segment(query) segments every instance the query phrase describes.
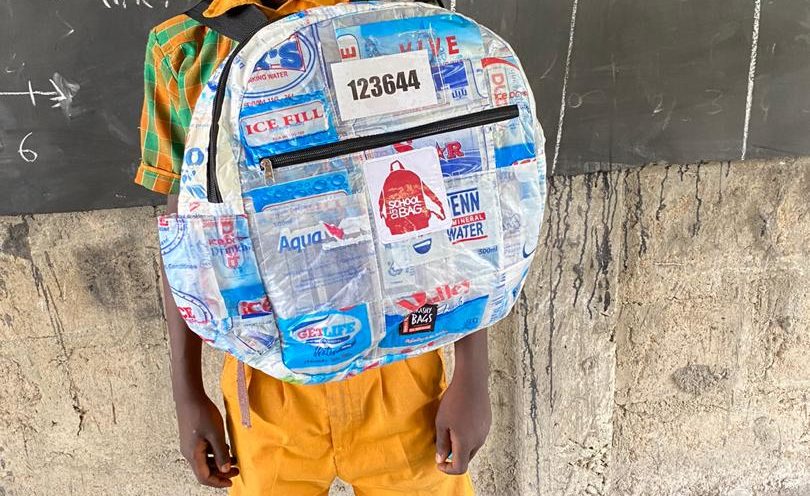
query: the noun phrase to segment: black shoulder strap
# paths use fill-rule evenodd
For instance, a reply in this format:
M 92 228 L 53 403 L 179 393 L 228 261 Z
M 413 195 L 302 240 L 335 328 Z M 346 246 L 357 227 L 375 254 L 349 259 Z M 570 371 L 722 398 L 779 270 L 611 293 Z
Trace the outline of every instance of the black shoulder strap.
M 268 24 L 268 19 L 260 9 L 253 5 L 245 5 L 233 8 L 222 15 L 212 18 L 204 17 L 203 12 L 210 6 L 211 0 L 202 0 L 186 12 L 188 16 L 222 35 L 227 37 L 240 43 L 244 41 L 249 35 L 262 26 Z
M 415 0 L 416 2 L 421 3 L 425 3 L 429 4 L 436 5 L 442 8 L 446 8 L 443 2 L 443 0 Z M 349 0 L 349 2 L 366 1 L 364 0 Z
M 241 43 L 255 30 L 268 23 L 267 17 L 255 5 L 244 5 L 230 9 L 224 14 L 214 18 L 205 17 L 203 13 L 211 5 L 211 0 L 202 0 L 186 12 L 188 16 L 215 31 L 229 38 Z M 427 0 L 422 3 L 432 3 L 444 8 L 443 0 Z

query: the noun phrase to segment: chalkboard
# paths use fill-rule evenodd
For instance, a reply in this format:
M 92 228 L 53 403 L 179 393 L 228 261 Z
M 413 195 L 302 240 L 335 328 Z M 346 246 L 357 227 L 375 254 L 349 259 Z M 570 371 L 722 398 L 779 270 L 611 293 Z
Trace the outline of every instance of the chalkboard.
M 548 148 L 554 174 L 574 174 L 659 162 L 680 163 L 810 154 L 810 11 L 810 2 L 803 0 L 636 0 L 627 2 L 568 0 L 568 18 L 562 19 L 557 10 L 548 12 L 549 17 L 530 17 L 529 1 L 513 0 L 497 3 L 515 23 L 535 26 L 529 30 L 503 31 L 530 65 L 537 56 L 549 58 L 548 49 L 563 57 L 566 65 L 559 80 L 555 71 L 549 73 L 562 91 L 547 87 L 550 81 L 534 79 L 542 114 L 549 141 Z M 555 36 L 560 26 L 568 26 L 568 46 L 562 51 Z
M 55 2 L 48 0 L 2 0 L 0 4 L 0 214 L 69 211 L 154 204 L 161 201 L 160 197 L 131 182 L 139 161 L 139 116 L 143 98 L 143 65 L 147 33 L 152 26 L 190 6 L 194 0 L 73 0 L 69 2 Z
M 767 157 L 777 155 L 810 155 L 810 3 L 806 0 L 781 0 L 762 3 L 761 21 L 756 71 L 757 75 L 753 85 L 751 104 L 752 109 L 748 153 L 752 157 Z
M 687 162 L 704 159 L 741 157 L 749 67 L 753 5 L 750 0 L 727 0 L 715 2 L 705 0 L 647 1 L 626 2 L 587 2 L 577 13 L 573 47 L 565 98 L 566 111 L 557 163 L 558 169 L 597 169 L 614 164 L 638 164 L 654 161 Z
M 810 3 L 806 0 L 635 0 L 622 2 L 571 0 L 458 0 L 458 10 L 503 34 L 516 48 L 531 79 L 547 139 L 547 153 L 555 174 L 572 174 L 659 162 L 675 163 L 810 154 Z M 79 0 L 69 3 L 40 0 L 3 0 L 0 9 L 0 214 L 66 211 L 157 204 L 165 200 L 131 183 L 138 163 L 138 122 L 142 96 L 142 63 L 147 31 L 156 23 L 188 8 L 194 0 Z

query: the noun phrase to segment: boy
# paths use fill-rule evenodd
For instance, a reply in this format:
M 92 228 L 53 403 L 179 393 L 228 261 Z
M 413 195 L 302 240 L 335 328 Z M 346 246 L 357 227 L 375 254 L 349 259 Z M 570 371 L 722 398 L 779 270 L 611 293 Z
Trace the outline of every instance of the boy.
M 427 495 L 436 496 L 464 496 L 474 494 L 466 466 L 486 439 L 491 422 L 486 331 L 478 331 L 455 344 L 456 364 L 452 384 L 445 385 L 443 359 L 438 351 L 369 371 L 342 382 L 303 386 L 286 383 L 249 368 L 226 355 L 221 378 L 231 448 L 226 444 L 225 427 L 220 412 L 204 391 L 201 373 L 201 339 L 188 329 L 180 315 L 164 278 L 163 294 L 170 339 L 172 385 L 178 419 L 181 450 L 201 484 L 221 488 L 230 487 L 232 495 L 326 496 L 335 476 L 351 484 L 357 496 Z M 142 159 L 135 181 L 151 190 L 169 195 L 167 213 L 176 213 L 178 187 L 186 133 L 196 99 L 212 73 L 233 48 L 233 42 L 182 14 L 163 23 L 151 31 L 146 50 L 144 108 L 141 121 Z M 213 0 L 204 15 L 214 18 L 242 5 L 256 5 L 271 21 L 305 8 L 338 3 L 342 0 Z M 246 396 L 237 392 L 238 384 Z

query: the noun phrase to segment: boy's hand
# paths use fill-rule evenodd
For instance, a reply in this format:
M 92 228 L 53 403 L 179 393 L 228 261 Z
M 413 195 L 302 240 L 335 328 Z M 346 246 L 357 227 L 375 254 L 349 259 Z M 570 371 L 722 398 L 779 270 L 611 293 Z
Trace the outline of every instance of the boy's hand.
M 460 475 L 467 472 L 468 464 L 485 442 L 490 429 L 492 417 L 488 386 L 489 366 L 487 348 L 487 330 L 481 330 L 457 341 L 455 347 L 456 365 L 452 382 L 443 394 L 436 418 L 436 462 L 439 470 L 451 475 Z
M 452 475 L 460 475 L 467 472 L 469 462 L 483 445 L 488 435 L 491 423 L 491 409 L 486 380 L 481 384 L 474 383 L 461 379 L 456 372 L 454 379 L 445 392 L 440 404 L 436 419 L 437 439 L 437 454 L 436 459 L 439 470 Z M 446 461 L 451 452 L 452 460 Z
M 229 447 L 226 443 L 223 419 L 217 407 L 208 397 L 203 395 L 200 399 L 178 401 L 177 410 L 180 438 L 181 451 L 183 455 L 190 464 L 193 472 L 197 479 L 202 485 L 219 488 L 226 488 L 232 485 L 230 478 L 235 477 L 239 472 L 231 459 Z

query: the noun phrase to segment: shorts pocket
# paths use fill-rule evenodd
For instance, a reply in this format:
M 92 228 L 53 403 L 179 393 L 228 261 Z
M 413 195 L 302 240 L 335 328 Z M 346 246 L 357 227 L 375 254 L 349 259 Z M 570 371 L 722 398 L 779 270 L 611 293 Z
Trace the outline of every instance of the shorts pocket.
M 443 349 L 437 349 L 418 356 L 406 359 L 403 362 L 408 371 L 408 377 L 423 395 L 425 400 L 430 401 L 438 399 L 441 393 L 446 387 L 445 365 L 442 353 Z

